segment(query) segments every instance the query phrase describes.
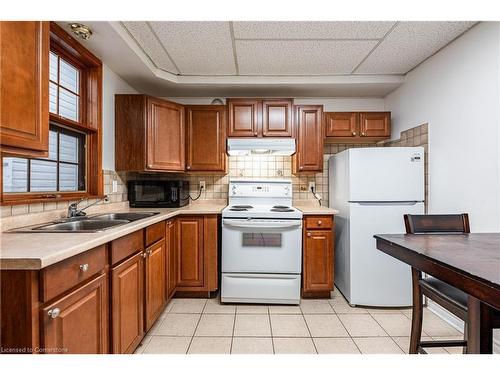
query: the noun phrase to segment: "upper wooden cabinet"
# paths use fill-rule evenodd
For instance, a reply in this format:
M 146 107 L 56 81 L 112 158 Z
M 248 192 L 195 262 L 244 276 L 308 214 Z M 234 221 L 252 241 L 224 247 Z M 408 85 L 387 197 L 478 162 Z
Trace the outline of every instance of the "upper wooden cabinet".
M 267 99 L 262 101 L 262 135 L 270 137 L 292 137 L 292 100 L 284 99 Z
M 297 143 L 296 152 L 292 158 L 292 169 L 294 174 L 304 172 L 322 172 L 323 168 L 323 106 L 319 105 L 299 105 L 294 108 L 295 116 L 295 122 L 297 138 Z
M 190 172 L 227 172 L 226 137 L 226 106 L 212 105 L 196 105 L 185 107 L 186 117 L 186 170 Z
M 115 95 L 115 166 L 117 171 L 154 171 L 183 172 L 185 167 L 185 148 L 184 107 L 176 103 L 143 95 Z
M 32 156 L 43 157 L 48 156 L 49 110 L 48 88 L 49 80 L 49 22 L 24 21 L 22 22 L 0 22 L 0 119 L 1 151 L 7 153 L 23 156 Z
M 327 141 L 355 143 L 360 143 L 375 142 L 384 139 L 389 138 L 391 134 L 391 112 L 325 112 L 325 134 Z
M 228 130 L 228 137 L 293 137 L 292 112 L 293 99 L 249 99 L 237 98 L 237 99 L 227 99 L 229 113 Z

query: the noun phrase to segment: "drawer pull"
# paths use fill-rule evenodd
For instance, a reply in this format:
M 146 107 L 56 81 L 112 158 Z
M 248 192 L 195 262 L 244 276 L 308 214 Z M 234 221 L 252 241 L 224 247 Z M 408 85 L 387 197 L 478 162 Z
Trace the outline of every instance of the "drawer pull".
M 48 316 L 53 319 L 57 318 L 60 314 L 60 310 L 59 308 L 55 308 L 48 311 Z
M 146 252 L 148 256 L 151 256 L 152 252 L 152 250 L 147 250 Z
M 89 265 L 87 264 L 83 264 L 79 266 L 79 267 L 82 272 L 86 272 L 89 268 Z
M 309 231 L 307 234 L 307 237 L 311 237 L 311 233 Z
M 142 252 L 141 256 L 144 258 L 148 257 L 147 256 L 147 254 L 144 250 L 144 252 Z
M 319 226 L 322 225 L 322 221 L 320 220 L 319 219 L 317 223 Z

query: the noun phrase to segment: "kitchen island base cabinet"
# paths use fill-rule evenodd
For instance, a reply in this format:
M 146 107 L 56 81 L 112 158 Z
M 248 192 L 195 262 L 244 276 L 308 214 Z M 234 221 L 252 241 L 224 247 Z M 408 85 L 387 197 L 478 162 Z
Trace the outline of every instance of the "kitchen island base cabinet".
M 46 353 L 61 354 L 99 354 L 108 353 L 108 309 L 107 274 L 102 274 L 79 288 L 47 306 L 41 309 L 42 322 L 41 343 Z
M 143 280 L 143 253 L 136 254 L 113 268 L 111 272 L 112 294 L 112 347 L 113 353 L 132 353 L 140 342 L 144 336 L 144 330 L 143 307 L 144 303 Z
M 333 289 L 333 271 L 334 267 L 333 260 L 334 259 L 333 230 L 334 225 L 332 216 L 304 216 L 304 223 L 303 250 L 303 284 L 302 297 L 325 298 L 330 298 L 330 293 Z

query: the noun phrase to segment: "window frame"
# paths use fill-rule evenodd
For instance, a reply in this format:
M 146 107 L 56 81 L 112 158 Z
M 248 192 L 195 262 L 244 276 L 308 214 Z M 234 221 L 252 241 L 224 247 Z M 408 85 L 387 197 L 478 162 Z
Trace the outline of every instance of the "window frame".
M 4 193 L 0 183 L 2 191 L 1 198 L 1 205 L 10 205 L 55 202 L 82 199 L 102 198 L 104 194 L 102 163 L 102 62 L 66 32 L 62 27 L 51 21 L 50 26 L 50 51 L 54 52 L 69 63 L 80 69 L 80 89 L 79 122 L 49 112 L 49 122 L 48 127 L 53 124 L 75 130 L 85 134 L 85 191 L 69 191 L 13 193 Z M 47 81 L 47 108 L 47 112 L 49 104 L 48 85 Z M 14 154 L 10 155 L 6 153 L 1 155 L 19 157 Z M 49 68 L 47 58 L 47 71 Z

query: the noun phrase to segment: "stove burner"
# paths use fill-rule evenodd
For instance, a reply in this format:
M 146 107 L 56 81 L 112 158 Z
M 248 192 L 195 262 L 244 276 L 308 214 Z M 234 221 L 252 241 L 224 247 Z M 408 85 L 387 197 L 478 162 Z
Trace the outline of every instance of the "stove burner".
M 246 208 L 231 208 L 228 210 L 233 211 L 248 211 L 248 209 Z
M 294 212 L 294 209 L 284 206 L 279 207 L 279 208 L 276 206 L 270 209 L 272 210 L 269 211 L 276 212 Z
M 250 209 L 254 207 L 250 205 L 234 205 L 232 206 L 231 207 L 231 208 L 238 209 Z
M 271 208 L 275 209 L 288 209 L 291 207 L 280 205 L 276 205 Z

